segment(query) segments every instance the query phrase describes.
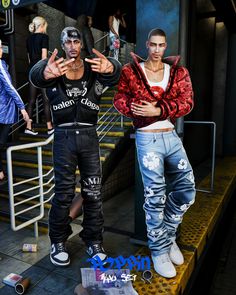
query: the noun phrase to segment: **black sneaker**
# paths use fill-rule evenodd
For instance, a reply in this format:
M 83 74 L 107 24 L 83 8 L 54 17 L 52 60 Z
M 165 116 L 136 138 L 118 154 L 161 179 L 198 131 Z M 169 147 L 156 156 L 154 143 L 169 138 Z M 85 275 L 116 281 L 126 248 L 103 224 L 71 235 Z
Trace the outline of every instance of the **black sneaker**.
M 50 259 L 53 264 L 55 265 L 62 266 L 66 266 L 70 264 L 70 260 L 69 255 L 66 249 L 64 241 L 60 243 L 55 243 L 51 245 Z
M 103 261 L 107 259 L 107 256 L 105 252 L 104 248 L 103 248 L 101 243 L 96 243 L 94 244 L 88 245 L 86 251 L 90 257 L 96 259 L 96 257 L 99 257 L 101 261 Z

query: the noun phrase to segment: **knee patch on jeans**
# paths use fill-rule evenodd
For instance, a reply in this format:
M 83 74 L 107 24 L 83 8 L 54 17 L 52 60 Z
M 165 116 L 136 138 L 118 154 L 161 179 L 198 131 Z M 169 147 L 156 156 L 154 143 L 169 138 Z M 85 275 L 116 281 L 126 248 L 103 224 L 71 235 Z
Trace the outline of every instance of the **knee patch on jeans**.
M 101 199 L 101 177 L 99 176 L 94 176 L 92 177 L 84 178 L 81 180 L 81 184 L 82 196 L 84 199 L 88 199 L 96 201 L 100 199 Z

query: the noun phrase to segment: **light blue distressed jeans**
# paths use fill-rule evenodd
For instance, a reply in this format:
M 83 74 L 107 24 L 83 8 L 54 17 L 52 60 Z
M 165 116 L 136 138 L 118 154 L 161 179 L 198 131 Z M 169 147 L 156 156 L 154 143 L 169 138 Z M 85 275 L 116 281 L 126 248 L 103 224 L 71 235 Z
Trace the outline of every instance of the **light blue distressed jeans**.
M 182 142 L 175 131 L 155 133 L 136 131 L 136 145 L 139 165 L 143 181 L 145 201 L 143 207 L 145 211 L 148 241 L 149 247 L 153 256 L 160 255 L 169 251 L 172 241 L 175 237 L 177 228 L 182 221 L 183 215 L 194 202 L 195 198 L 195 183 L 192 168 L 189 162 L 184 148 Z

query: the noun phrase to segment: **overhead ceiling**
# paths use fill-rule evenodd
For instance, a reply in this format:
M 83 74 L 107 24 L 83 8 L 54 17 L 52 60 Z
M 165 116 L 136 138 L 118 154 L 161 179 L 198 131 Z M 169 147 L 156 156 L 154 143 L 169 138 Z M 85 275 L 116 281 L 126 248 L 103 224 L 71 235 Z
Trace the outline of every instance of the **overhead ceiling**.
M 0 3 L 0 10 L 12 9 L 28 5 L 39 2 L 43 2 L 44 0 L 41 1 L 37 0 L 1 0 Z
M 61 1 L 55 0 L 47 0 L 49 1 L 44 1 L 44 3 L 64 12 L 67 16 L 69 16 L 73 18 L 77 18 L 79 15 L 83 14 L 87 15 L 92 16 L 94 15 L 95 7 L 96 9 L 97 0 L 59 0 Z
M 212 2 L 216 9 L 219 20 L 225 21 L 224 22 L 228 30 L 234 33 L 236 33 L 236 0 L 212 0 Z

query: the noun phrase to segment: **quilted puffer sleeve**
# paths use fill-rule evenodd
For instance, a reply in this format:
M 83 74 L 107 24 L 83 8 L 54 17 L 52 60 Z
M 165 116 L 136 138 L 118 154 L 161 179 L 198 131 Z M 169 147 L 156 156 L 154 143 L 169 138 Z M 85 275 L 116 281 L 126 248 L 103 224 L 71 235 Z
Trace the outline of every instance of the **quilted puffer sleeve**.
M 179 67 L 176 71 L 174 79 L 173 84 L 170 91 L 166 93 L 166 94 L 159 102 L 158 100 L 157 106 L 161 108 L 161 113 L 160 120 L 164 120 L 168 118 L 172 118 L 174 119 L 179 117 L 184 116 L 191 112 L 194 105 L 193 96 L 193 92 L 192 85 L 189 73 L 187 69 L 183 67 Z

